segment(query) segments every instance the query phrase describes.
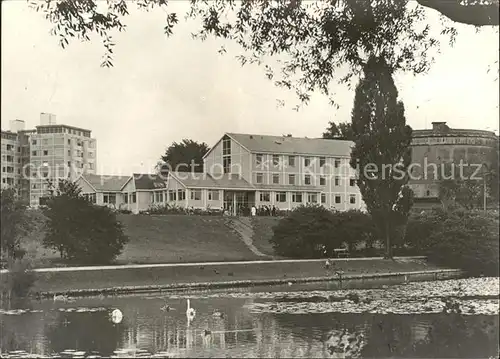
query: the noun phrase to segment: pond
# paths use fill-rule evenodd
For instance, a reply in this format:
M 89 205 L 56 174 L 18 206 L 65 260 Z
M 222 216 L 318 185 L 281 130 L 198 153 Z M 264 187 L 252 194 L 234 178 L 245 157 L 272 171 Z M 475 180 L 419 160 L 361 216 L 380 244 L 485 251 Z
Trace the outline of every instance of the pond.
M 0 310 L 1 357 L 8 357 L 144 357 L 325 357 L 329 358 L 396 357 L 484 358 L 498 356 L 499 294 L 499 278 L 470 278 L 429 282 L 418 282 L 405 284 L 355 283 L 340 289 L 333 284 L 296 285 L 242 289 L 168 293 L 143 295 L 81 298 L 72 301 L 46 300 L 15 304 Z M 187 298 L 196 312 L 191 321 L 186 317 Z M 118 308 L 123 317 L 110 314 Z

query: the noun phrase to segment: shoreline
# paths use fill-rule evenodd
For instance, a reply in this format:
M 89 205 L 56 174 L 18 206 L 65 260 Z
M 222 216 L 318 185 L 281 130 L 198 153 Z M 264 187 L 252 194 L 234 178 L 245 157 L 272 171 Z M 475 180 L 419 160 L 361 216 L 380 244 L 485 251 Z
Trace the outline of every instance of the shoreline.
M 122 265 L 117 266 L 40 268 L 33 270 L 36 280 L 31 292 L 38 297 L 46 297 L 55 295 L 84 296 L 111 294 L 125 294 L 172 291 L 263 286 L 328 282 L 341 284 L 359 280 L 389 280 L 403 281 L 404 276 L 409 281 L 433 280 L 462 277 L 464 273 L 460 270 L 440 267 L 427 262 L 426 257 L 399 257 L 389 260 L 378 257 L 333 259 L 329 267 L 325 267 L 325 259 L 289 260 L 265 260 L 253 261 L 149 264 Z M 3 271 L 3 276 L 9 276 L 8 271 Z
M 410 281 L 442 280 L 447 279 L 460 278 L 464 274 L 462 270 L 454 269 L 438 269 L 440 270 L 417 271 L 390 273 L 365 274 L 355 275 L 344 275 L 341 280 L 337 277 L 314 277 L 298 278 L 258 280 L 247 280 L 216 282 L 199 282 L 181 283 L 150 286 L 125 286 L 111 287 L 96 289 L 72 289 L 68 290 L 43 292 L 39 293 L 41 297 L 47 298 L 56 295 L 66 295 L 70 297 L 81 297 L 103 295 L 107 294 L 116 295 L 156 293 L 175 291 L 232 288 L 287 284 L 319 283 L 324 282 L 348 282 L 354 280 L 371 280 L 406 277 Z

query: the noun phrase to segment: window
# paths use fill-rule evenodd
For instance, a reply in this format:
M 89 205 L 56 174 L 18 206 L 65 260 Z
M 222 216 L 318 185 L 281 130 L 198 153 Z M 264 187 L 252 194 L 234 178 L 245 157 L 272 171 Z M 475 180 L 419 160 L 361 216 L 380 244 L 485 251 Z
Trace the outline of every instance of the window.
M 163 203 L 163 192 L 156 192 L 154 193 L 155 195 L 155 202 L 161 203 L 162 201 Z
M 339 168 L 341 163 L 340 159 L 335 159 L 334 162 L 334 166 L 335 168 Z
M 317 203 L 317 194 L 315 193 L 308 193 L 308 202 L 311 203 Z
M 21 148 L 19 147 L 17 147 L 17 152 L 20 153 L 21 152 Z
M 217 190 L 211 190 L 209 191 L 208 192 L 208 200 L 218 201 L 219 199 L 219 191 Z
M 308 167 L 308 165 L 309 167 L 311 163 L 311 159 L 309 157 L 305 157 L 307 158 L 304 158 L 304 166 Z
M 295 165 L 295 156 L 288 156 L 288 164 L 290 167 L 294 167 Z
M 176 191 L 174 190 L 169 190 L 169 201 L 176 201 Z
M 132 193 L 131 197 L 131 201 L 132 203 L 136 203 L 137 199 L 135 191 L 134 193 Z
M 124 193 L 123 196 L 125 205 L 126 204 L 130 203 L 129 202 L 129 195 L 128 193 Z
M 280 184 L 280 175 L 278 174 L 273 174 L 272 181 L 273 179 L 273 184 Z
M 349 183 L 351 187 L 357 186 L 356 185 L 356 179 L 354 178 L 350 178 Z
M 256 176 L 256 183 L 261 184 L 263 183 L 263 174 L 261 173 L 257 173 Z
M 191 193 L 191 200 L 197 200 L 197 201 L 201 200 L 201 190 L 192 190 L 190 191 Z
M 71 143 L 71 139 L 68 139 L 68 145 L 72 144 Z
M 326 195 L 327 194 L 323 193 L 321 195 L 321 202 L 322 204 L 326 203 Z
M 320 179 L 320 184 L 321 186 L 325 186 L 326 184 L 326 178 L 325 176 L 321 176 Z
M 32 151 L 32 156 L 37 156 L 37 151 Z
M 44 150 L 43 153 L 44 156 L 48 156 L 48 150 Z
M 335 187 L 336 186 L 340 186 L 340 177 L 336 176 L 334 180 Z
M 289 177 L 289 181 L 287 182 L 291 185 L 295 185 L 295 176 L 294 174 L 290 174 Z
M 427 190 L 426 192 L 426 196 L 430 196 L 430 190 Z
M 326 158 L 324 157 L 320 157 L 319 164 L 320 162 L 320 167 L 324 166 L 326 163 Z
M 186 199 L 186 194 L 185 190 L 178 190 L 178 200 L 181 201 L 182 201 Z
M 229 156 L 227 156 L 223 158 L 223 169 L 224 173 L 230 173 L 231 167 L 231 157 Z
M 83 194 L 83 197 L 88 201 L 95 204 L 96 202 L 96 194 L 94 193 L 91 193 L 87 194 Z
M 32 187 L 33 189 L 37 189 L 37 184 L 33 184 Z
M 277 192 L 276 195 L 276 202 L 286 202 L 286 192 Z
M 48 145 L 49 143 L 48 144 L 48 139 L 43 139 L 42 142 L 43 145 Z
M 37 145 L 37 140 L 32 140 L 32 145 Z
M 263 155 L 261 154 L 256 154 L 256 163 L 257 165 L 261 165 L 263 160 Z
M 229 137 L 224 137 L 223 142 L 223 156 L 230 155 L 231 153 L 231 141 Z
M 71 161 L 68 161 L 67 163 L 68 167 L 71 167 Z
M 311 185 L 311 175 L 305 175 L 304 180 L 304 184 L 307 185 Z
M 279 155 L 273 155 L 273 165 L 275 166 L 279 166 L 280 160 Z
M 355 204 L 356 202 L 356 196 L 355 194 L 351 194 L 349 200 L 350 204 Z
M 116 194 L 114 193 L 104 193 L 103 196 L 103 202 L 109 204 L 116 204 Z
M 263 202 L 270 202 L 270 192 L 260 192 L 260 201 Z
M 336 204 L 340 204 L 341 202 L 341 196 L 339 195 L 335 195 L 335 202 Z
M 302 193 L 300 192 L 295 192 L 293 193 L 292 194 L 292 202 L 297 203 L 302 203 Z

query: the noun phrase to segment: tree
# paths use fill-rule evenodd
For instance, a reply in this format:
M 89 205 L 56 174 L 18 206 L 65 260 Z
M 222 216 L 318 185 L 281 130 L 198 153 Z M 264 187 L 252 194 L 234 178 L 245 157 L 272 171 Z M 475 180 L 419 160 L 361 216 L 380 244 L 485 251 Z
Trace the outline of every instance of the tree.
M 445 208 L 450 204 L 454 206 L 458 205 L 467 209 L 472 209 L 483 208 L 485 195 L 487 201 L 495 201 L 495 188 L 499 185 L 491 179 L 496 177 L 494 172 L 485 167 L 479 169 L 479 174 L 477 166 L 457 165 L 450 163 L 443 165 L 438 184 L 439 197 Z
M 203 172 L 203 156 L 208 152 L 209 148 L 205 142 L 199 143 L 192 140 L 184 139 L 181 143 L 173 142 L 166 150 L 165 154 L 161 157 L 162 163 L 158 165 L 161 172 L 167 172 L 170 170 L 182 172 Z
M 16 194 L 14 189 L 2 189 L 0 194 L 1 200 L 1 248 L 6 257 L 14 259 L 21 257 L 24 253 L 20 245 L 20 237 L 23 231 L 25 208 L 21 201 L 16 198 Z
M 116 213 L 106 207 L 96 206 L 82 196 L 81 191 L 77 184 L 69 180 L 60 180 L 57 186 L 52 184 L 52 192 L 44 212 L 47 218 L 47 232 L 43 242 L 44 246 L 59 251 L 62 258 L 78 263 L 93 264 L 106 264 L 112 261 L 121 251 L 128 240 L 123 231 L 123 226 L 116 218 Z
M 332 238 L 332 233 L 335 233 L 336 228 L 335 226 L 336 222 L 332 212 L 320 205 L 309 205 L 296 207 L 288 216 L 281 219 L 274 228 L 274 233 L 270 241 L 276 254 L 294 258 L 316 258 L 324 256 L 324 251 L 330 248 L 338 248 L 342 244 L 343 238 L 336 237 Z
M 200 20 L 201 28 L 194 32 L 194 37 L 203 40 L 210 36 L 234 41 L 241 46 L 246 54 L 238 57 L 242 64 L 249 63 L 265 64 L 268 56 L 278 56 L 282 65 L 278 72 L 266 63 L 266 74 L 276 85 L 295 90 L 300 100 L 307 103 L 312 92 L 318 90 L 329 96 L 329 84 L 335 78 L 343 83 L 360 74 L 370 55 L 384 50 L 386 59 L 393 69 L 422 73 L 430 67 L 432 56 L 428 50 L 440 44 L 439 38 L 431 35 L 433 29 L 453 41 L 457 32 L 454 28 L 443 23 L 437 25 L 426 21 L 425 9 L 431 7 L 453 19 L 465 21 L 460 0 L 420 0 L 418 5 L 407 0 L 375 1 L 356 0 L 342 1 L 289 1 L 246 0 L 242 1 L 191 1 L 185 18 Z M 88 42 L 92 33 L 102 37 L 105 50 L 102 66 L 112 66 L 113 43 L 112 30 L 124 31 L 123 19 L 128 15 L 128 4 L 126 0 L 111 1 L 99 8 L 96 0 L 48 0 L 43 2 L 33 1 L 33 7 L 45 14 L 48 20 L 54 24 L 52 34 L 58 38 L 62 47 L 67 46 L 72 36 Z M 167 36 L 171 35 L 179 17 L 166 0 L 141 0 L 136 3 L 142 9 L 162 8 L 167 14 L 164 31 Z M 498 25 L 498 14 L 491 10 L 498 9 L 498 0 L 494 0 L 492 6 L 471 3 L 465 9 L 480 23 L 486 23 L 484 17 L 479 18 L 475 9 L 486 9 L 491 16 L 490 23 Z M 347 65 L 350 71 L 337 77 L 337 70 Z
M 396 226 L 400 225 L 408 215 L 411 205 L 412 191 L 406 187 L 409 178 L 408 169 L 411 159 L 410 145 L 412 136 L 412 128 L 406 124 L 403 103 L 397 100 L 398 94 L 392 75 L 393 71 L 382 57 L 372 56 L 364 70 L 364 76 L 357 85 L 352 113 L 352 125 L 354 140 L 354 146 L 351 152 L 351 166 L 358 171 L 357 183 L 368 211 L 371 215 L 381 235 L 385 242 L 387 258 L 392 258 L 392 251 L 391 234 Z
M 353 140 L 353 132 L 351 124 L 346 122 L 339 123 L 338 125 L 333 122 L 329 122 L 329 126 L 323 134 L 322 137 L 325 139 Z
M 454 208 L 445 210 L 438 208 L 428 213 L 413 215 L 408 223 L 410 228 L 405 239 L 407 243 L 417 249 L 432 262 L 436 264 L 464 270 L 474 275 L 484 274 L 485 275 L 498 276 L 499 266 L 499 217 L 498 212 L 491 211 L 487 212 L 462 208 Z

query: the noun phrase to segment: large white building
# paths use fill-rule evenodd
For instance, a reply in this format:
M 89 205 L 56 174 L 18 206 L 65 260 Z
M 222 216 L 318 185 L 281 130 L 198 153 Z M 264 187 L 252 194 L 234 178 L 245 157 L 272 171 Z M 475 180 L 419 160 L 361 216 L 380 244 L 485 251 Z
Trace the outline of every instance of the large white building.
M 165 177 L 152 174 L 135 174 L 128 177 L 83 175 L 77 180 L 84 194 L 96 204 L 110 206 L 117 209 L 126 209 L 136 213 L 147 210 L 154 206 L 174 205 L 182 207 L 222 209 L 237 215 L 243 208 L 266 206 L 284 210 L 292 209 L 302 204 L 315 203 L 338 210 L 360 209 L 364 208 L 360 192 L 355 182 L 355 172 L 349 164 L 352 143 L 348 141 L 227 133 L 208 151 L 204 158 L 204 169 L 202 173 L 171 170 Z M 188 164 L 180 170 L 189 170 Z
M 10 131 L 2 131 L 2 186 L 16 188 L 20 196 L 32 206 L 38 206 L 41 200 L 49 195 L 49 181 L 56 183 L 59 178 L 76 178 L 83 173 L 96 173 L 96 140 L 92 138 L 90 130 L 64 125 L 58 125 L 55 121 L 55 115 L 43 113 L 40 116 L 40 124 L 35 129 L 25 130 L 23 121 L 12 121 Z

